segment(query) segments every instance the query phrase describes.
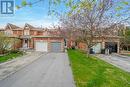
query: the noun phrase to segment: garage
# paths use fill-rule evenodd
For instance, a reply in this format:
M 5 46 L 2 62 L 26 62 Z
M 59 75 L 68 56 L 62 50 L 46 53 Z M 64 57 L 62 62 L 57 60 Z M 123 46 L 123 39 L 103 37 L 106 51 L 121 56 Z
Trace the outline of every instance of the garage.
M 51 42 L 51 52 L 62 52 L 61 46 L 61 42 Z
M 35 46 L 36 51 L 48 52 L 48 43 L 46 42 L 40 41 L 36 41 Z
M 101 43 L 98 43 L 96 44 L 92 47 L 95 54 L 96 53 L 101 53 Z
M 109 50 L 113 53 L 117 53 L 117 43 L 115 42 L 106 42 L 105 44 L 105 48 L 109 48 Z

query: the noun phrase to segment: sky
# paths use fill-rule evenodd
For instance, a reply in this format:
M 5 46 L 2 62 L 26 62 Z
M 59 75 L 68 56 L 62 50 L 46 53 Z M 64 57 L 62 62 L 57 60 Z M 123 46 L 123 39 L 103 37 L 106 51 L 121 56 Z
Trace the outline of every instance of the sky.
M 43 1 L 36 4 L 31 7 L 27 6 L 28 7 L 24 7 L 20 9 L 15 9 L 15 14 L 12 16 L 6 16 L 4 17 L 0 16 L 0 28 L 3 28 L 7 23 L 11 23 L 21 27 L 23 27 L 25 23 L 28 23 L 34 26 L 39 27 L 49 27 L 53 25 L 58 25 L 58 19 L 54 16 L 50 15 L 49 17 L 48 13 L 48 9 L 49 5 L 48 4 L 48 0 L 45 0 L 43 3 Z M 19 5 L 20 4 L 22 0 L 15 0 L 15 5 Z M 34 0 L 26 0 L 29 1 L 34 2 Z
M 4 28 L 4 25 L 5 27 L 7 23 L 11 23 L 21 27 L 23 27 L 25 23 L 28 23 L 34 26 L 39 27 L 49 27 L 53 25 L 57 25 L 59 24 L 58 20 L 59 19 L 55 16 L 50 15 L 49 17 L 48 12 L 49 5 L 48 1 L 50 0 L 45 0 L 36 4 L 31 7 L 27 6 L 28 7 L 24 7 L 20 9 L 15 9 L 15 13 L 14 16 L 6 16 L 4 17 L 0 16 L 0 28 Z M 65 7 L 61 6 L 59 6 L 58 11 L 62 13 L 61 11 L 65 11 Z M 22 0 L 15 0 L 15 5 L 20 5 Z M 28 0 L 26 1 L 31 2 L 37 1 L 39 0 Z M 116 0 L 114 1 L 118 2 L 118 0 Z M 125 0 L 129 2 L 130 0 Z M 117 19 L 119 20 L 119 16 Z M 120 4 L 115 3 L 118 5 Z M 124 16 L 122 17 L 127 17 L 125 16 Z M 123 13 L 122 11 L 121 13 Z

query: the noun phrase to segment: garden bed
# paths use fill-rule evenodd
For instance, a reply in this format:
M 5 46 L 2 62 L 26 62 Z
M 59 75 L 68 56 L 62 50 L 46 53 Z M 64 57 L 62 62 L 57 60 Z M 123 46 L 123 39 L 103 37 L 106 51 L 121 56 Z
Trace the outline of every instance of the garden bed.
M 9 52 L 5 54 L 1 54 L 0 57 L 0 63 L 5 62 L 18 57 L 23 55 L 23 53 L 18 51 L 12 51 L 10 52 Z

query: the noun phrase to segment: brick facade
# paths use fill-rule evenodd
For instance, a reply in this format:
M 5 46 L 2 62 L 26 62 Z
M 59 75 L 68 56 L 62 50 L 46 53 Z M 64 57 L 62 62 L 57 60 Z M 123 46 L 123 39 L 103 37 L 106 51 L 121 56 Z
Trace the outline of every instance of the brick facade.
M 101 48 L 99 49 L 104 49 L 108 48 L 106 47 L 107 43 L 113 43 L 117 45 L 117 48 L 116 49 L 118 54 L 120 51 L 120 41 L 121 37 L 117 36 L 104 36 L 103 38 L 99 37 L 97 37 L 92 41 L 95 43 L 100 43 L 101 44 Z M 74 46 L 79 49 L 86 51 L 87 49 L 87 44 L 86 44 L 82 42 L 77 42 L 73 40 L 69 40 L 68 43 L 69 41 L 68 46 L 70 49 L 73 45 Z M 72 43 L 72 44 L 71 45 L 71 43 Z
M 15 25 L 11 24 L 7 24 L 5 28 L 5 29 L 0 30 L 1 32 L 5 32 L 5 34 L 9 36 L 11 38 L 16 38 L 20 41 L 15 42 L 15 43 L 12 47 L 13 49 L 17 49 L 26 47 L 28 49 L 35 49 L 35 42 L 37 41 L 41 41 L 48 42 L 48 50 L 50 51 L 51 48 L 50 43 L 53 42 L 60 42 L 61 44 L 61 50 L 64 51 L 64 39 L 61 35 L 59 30 L 57 29 L 50 29 L 36 28 L 29 24 L 25 24 L 24 28 L 21 28 Z

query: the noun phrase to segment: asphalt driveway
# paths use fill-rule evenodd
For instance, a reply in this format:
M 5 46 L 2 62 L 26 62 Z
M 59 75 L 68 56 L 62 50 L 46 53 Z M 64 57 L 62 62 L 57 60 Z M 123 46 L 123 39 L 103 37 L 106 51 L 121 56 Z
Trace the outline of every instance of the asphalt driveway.
M 69 65 L 69 60 L 67 54 L 68 53 L 50 53 L 46 54 L 42 56 L 37 60 L 24 68 L 20 70 L 14 74 L 0 81 L 0 87 L 75 87 L 73 78 L 71 68 Z
M 125 71 L 130 72 L 130 57 L 128 57 L 118 56 L 114 54 L 110 55 L 106 55 L 100 54 L 95 56 L 97 56 L 97 57 L 115 66 Z

